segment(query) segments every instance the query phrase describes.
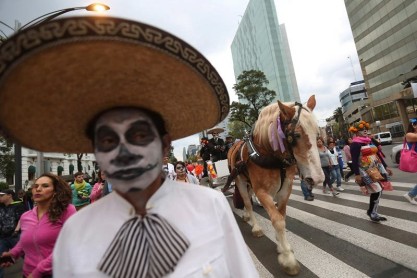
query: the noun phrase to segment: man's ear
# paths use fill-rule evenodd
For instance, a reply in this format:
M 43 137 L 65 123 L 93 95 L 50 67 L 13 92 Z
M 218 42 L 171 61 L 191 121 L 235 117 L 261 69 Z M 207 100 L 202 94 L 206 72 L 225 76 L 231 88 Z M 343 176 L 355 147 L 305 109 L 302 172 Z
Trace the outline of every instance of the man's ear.
M 162 142 L 163 154 L 164 156 L 169 157 L 171 149 L 171 142 L 172 142 L 171 138 L 169 134 L 166 134 L 161 138 Z

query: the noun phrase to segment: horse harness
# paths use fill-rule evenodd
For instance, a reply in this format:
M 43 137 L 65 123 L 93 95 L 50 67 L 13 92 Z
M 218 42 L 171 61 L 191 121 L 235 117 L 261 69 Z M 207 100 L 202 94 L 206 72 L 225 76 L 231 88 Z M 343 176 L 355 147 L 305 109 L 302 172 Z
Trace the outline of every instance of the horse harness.
M 243 139 L 246 142 L 240 146 L 239 155 L 244 145 L 247 145 L 250 160 L 260 167 L 268 169 L 280 169 L 281 177 L 281 186 L 278 192 L 280 191 L 286 176 L 286 168 L 296 164 L 296 160 L 293 154 L 292 148 L 297 144 L 297 139 L 301 136 L 295 133 L 295 130 L 300 118 L 301 110 L 304 109 L 308 111 L 301 103 L 295 102 L 295 106 L 299 106 L 296 116 L 289 120 L 284 121 L 283 124 L 285 132 L 285 139 L 289 146 L 288 157 L 280 157 L 273 155 L 261 155 L 258 151 L 253 141 L 253 136 L 252 132 L 246 135 Z M 233 168 L 224 188 L 225 191 L 229 187 L 232 180 L 240 174 L 244 174 L 248 178 L 246 163 L 241 156 L 234 169 Z

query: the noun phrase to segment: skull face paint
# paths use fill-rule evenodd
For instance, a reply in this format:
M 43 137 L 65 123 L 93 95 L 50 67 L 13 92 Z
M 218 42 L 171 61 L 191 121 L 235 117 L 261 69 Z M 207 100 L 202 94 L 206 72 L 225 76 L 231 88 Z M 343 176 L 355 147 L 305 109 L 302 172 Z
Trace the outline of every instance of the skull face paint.
M 99 117 L 96 123 L 94 140 L 95 154 L 96 159 L 100 167 L 104 172 L 111 184 L 113 188 L 121 192 L 126 192 L 133 188 L 144 189 L 150 185 L 161 173 L 163 153 L 162 141 L 152 120 L 144 113 L 139 110 L 131 109 L 121 109 L 110 111 Z

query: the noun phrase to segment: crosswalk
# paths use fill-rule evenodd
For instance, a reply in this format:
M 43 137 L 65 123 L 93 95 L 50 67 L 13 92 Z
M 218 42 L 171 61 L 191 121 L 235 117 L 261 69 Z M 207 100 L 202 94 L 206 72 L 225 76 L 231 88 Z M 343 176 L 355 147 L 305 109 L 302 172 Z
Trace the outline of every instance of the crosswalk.
M 417 206 L 410 204 L 402 196 L 412 188 L 415 184 L 393 183 L 394 191 L 384 192 L 380 202 L 379 213 L 387 217 L 388 221 L 378 224 L 371 222 L 366 214 L 369 202 L 369 196 L 363 196 L 356 185 L 352 182 L 343 184 L 345 190 L 336 197 L 322 193 L 321 186 L 313 190 L 316 199 L 311 202 L 305 201 L 299 183 L 296 179 L 287 209 L 287 237 L 302 268 L 299 277 L 417 277 Z M 261 277 L 285 277 L 284 272 L 279 269 L 277 258 L 275 232 L 264 209 L 258 205 L 254 205 L 255 214 L 266 235 L 261 238 L 256 238 L 251 235 L 251 226 L 242 220 L 243 210 L 235 209 L 231 203 L 235 216 Z

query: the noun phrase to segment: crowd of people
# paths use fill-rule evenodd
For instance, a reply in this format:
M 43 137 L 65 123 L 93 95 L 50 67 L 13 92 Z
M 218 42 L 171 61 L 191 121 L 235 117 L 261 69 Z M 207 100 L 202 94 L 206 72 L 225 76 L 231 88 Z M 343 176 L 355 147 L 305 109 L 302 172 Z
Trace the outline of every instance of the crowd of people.
M 347 183 L 352 175 L 355 177 L 355 183 L 359 185 L 359 188 L 364 195 L 369 195 L 370 198 L 367 213 L 371 221 L 378 223 L 382 221 L 387 221 L 386 217 L 379 215 L 378 210 L 379 202 L 384 188 L 390 186 L 390 177 L 393 173 L 386 163 L 384 154 L 382 151 L 380 142 L 374 138 L 372 134 L 368 132 L 370 125 L 364 121 L 360 121 L 353 124 L 349 129 L 350 134 L 354 136 L 347 139 L 344 145 L 340 144 L 336 145 L 336 140 L 330 136 L 327 140 L 327 144 L 324 144 L 324 139 L 320 137 L 316 140 L 321 164 L 325 179 L 323 182 L 323 193 L 337 195 L 344 190 L 341 185 L 343 180 Z M 417 118 L 411 119 L 405 136 L 405 140 L 409 149 L 414 148 L 417 152 Z M 301 179 L 301 188 L 305 200 L 310 201 L 314 201 L 314 195 L 311 188 Z M 404 198 L 412 204 L 417 205 L 417 185 L 404 195 Z M 347 173 L 343 173 L 346 167 Z M 332 186 L 336 181 L 336 187 Z

